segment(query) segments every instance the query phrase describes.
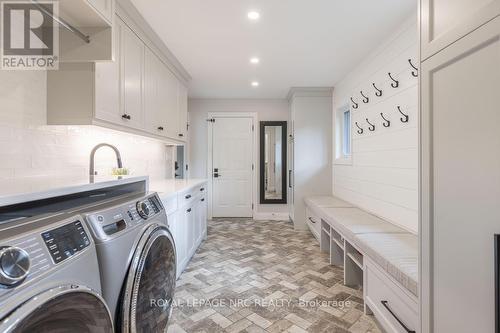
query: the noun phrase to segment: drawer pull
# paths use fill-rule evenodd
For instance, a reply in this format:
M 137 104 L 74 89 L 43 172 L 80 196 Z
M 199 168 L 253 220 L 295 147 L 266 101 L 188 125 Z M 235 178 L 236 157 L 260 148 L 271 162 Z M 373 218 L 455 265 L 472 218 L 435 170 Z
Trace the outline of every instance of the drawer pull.
M 204 202 L 205 201 L 204 197 L 202 200 L 201 198 L 201 202 Z
M 200 190 L 202 193 L 205 189 L 204 188 L 200 188 Z
M 187 195 L 186 194 L 185 199 L 190 199 L 191 197 L 191 195 Z
M 189 213 L 193 210 L 190 208 L 185 211 L 188 213 Z
M 382 300 L 381 303 L 387 310 L 396 320 L 405 330 L 408 333 L 417 333 L 413 330 L 410 330 L 396 315 L 390 308 L 388 305 L 388 301 Z
M 308 219 L 314 224 L 317 222 L 313 220 L 312 217 L 308 217 Z

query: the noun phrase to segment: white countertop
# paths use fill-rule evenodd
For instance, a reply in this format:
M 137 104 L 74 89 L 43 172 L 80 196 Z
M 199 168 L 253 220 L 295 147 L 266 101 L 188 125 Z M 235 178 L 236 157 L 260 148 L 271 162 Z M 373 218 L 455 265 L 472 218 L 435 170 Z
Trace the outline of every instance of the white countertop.
M 206 179 L 193 179 L 181 180 L 169 179 L 150 181 L 148 176 L 96 176 L 93 183 L 89 183 L 89 179 L 73 179 L 55 178 L 39 180 L 35 182 L 31 181 L 30 184 L 19 184 L 13 188 L 0 190 L 0 207 L 26 202 L 94 190 L 101 189 L 118 185 L 123 185 L 142 181 L 146 182 L 146 190 L 152 192 L 157 192 L 163 199 L 167 199 L 171 196 L 190 188 L 201 185 L 207 181 Z
M 36 181 L 30 180 L 30 184 L 19 184 L 7 190 L 0 190 L 0 207 L 10 205 L 60 196 L 105 188 L 118 185 L 123 185 L 142 181 L 146 182 L 146 190 L 149 176 L 96 176 L 93 183 L 90 183 L 88 178 L 84 179 L 67 179 L 61 178 L 41 179 Z
M 162 199 L 165 200 L 174 195 L 187 189 L 206 183 L 208 181 L 205 179 L 170 179 L 163 180 L 158 180 L 150 181 L 149 186 L 149 191 L 157 192 Z

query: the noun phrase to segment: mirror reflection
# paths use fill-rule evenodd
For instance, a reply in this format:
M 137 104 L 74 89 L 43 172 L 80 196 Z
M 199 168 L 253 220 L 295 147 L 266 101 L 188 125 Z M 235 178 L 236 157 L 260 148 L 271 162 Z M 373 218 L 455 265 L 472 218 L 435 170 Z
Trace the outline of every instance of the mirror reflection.
M 286 203 L 286 122 L 261 122 L 261 203 Z

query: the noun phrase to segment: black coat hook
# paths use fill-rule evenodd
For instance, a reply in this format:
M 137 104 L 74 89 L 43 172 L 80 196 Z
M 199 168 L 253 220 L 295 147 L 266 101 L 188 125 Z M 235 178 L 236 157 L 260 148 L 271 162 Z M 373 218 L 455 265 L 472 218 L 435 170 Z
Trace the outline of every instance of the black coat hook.
M 399 106 L 397 106 L 398 111 L 404 116 L 401 119 L 400 117 L 401 122 L 406 123 L 409 121 L 409 115 L 405 114 L 401 111 L 401 107 Z
M 372 83 L 373 86 L 377 92 L 374 94 L 378 97 L 381 97 L 383 93 L 383 91 L 382 90 L 377 88 L 375 84 L 376 83 Z
M 380 113 L 381 117 L 383 118 L 385 122 L 383 124 L 384 127 L 390 127 L 391 121 L 385 118 L 383 114 L 384 113 Z
M 366 122 L 370 125 L 369 127 L 369 131 L 375 131 L 375 125 L 370 123 L 368 119 L 369 118 L 366 118 Z
M 363 103 L 367 103 L 369 102 L 369 98 L 368 97 L 364 95 L 362 91 L 360 91 L 361 96 L 362 94 L 363 99 Z
M 359 134 L 363 134 L 364 130 L 364 129 L 359 126 L 358 122 L 355 122 L 355 124 L 358 129 L 357 133 Z
M 399 86 L 399 81 L 394 79 L 391 74 L 390 71 L 388 74 L 391 79 L 394 82 L 390 84 L 392 85 L 391 86 L 394 88 L 398 88 Z
M 408 59 L 408 61 L 410 65 L 415 71 L 412 71 L 411 73 L 413 77 L 418 77 L 418 68 L 413 65 L 411 59 Z
M 355 102 L 352 97 L 350 99 L 353 104 L 353 106 L 352 104 L 353 109 L 358 109 L 358 103 Z

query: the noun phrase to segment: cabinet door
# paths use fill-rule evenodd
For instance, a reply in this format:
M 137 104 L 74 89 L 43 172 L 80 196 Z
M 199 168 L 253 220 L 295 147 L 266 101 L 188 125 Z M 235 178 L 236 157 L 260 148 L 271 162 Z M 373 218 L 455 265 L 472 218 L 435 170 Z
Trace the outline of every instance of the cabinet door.
M 207 208 L 208 210 L 207 202 L 205 197 L 204 196 L 201 200 L 200 209 L 201 213 L 200 216 L 201 214 L 200 220 L 201 218 L 201 237 L 202 239 L 206 239 L 207 235 L 207 215 L 208 217 Z
M 498 98 L 500 83 L 500 16 L 429 59 L 422 64 L 421 87 L 422 123 L 422 210 L 421 243 L 422 273 L 422 332 L 450 332 L 459 333 L 495 331 L 495 258 L 494 234 L 500 234 L 500 211 L 498 206 L 500 195 L 500 117 Z M 472 306 L 470 300 L 481 300 Z
M 183 260 L 183 252 L 181 236 L 180 220 L 178 212 L 171 213 L 167 216 L 169 228 L 175 243 L 176 247 L 177 272 L 177 276 L 179 276 L 181 271 L 181 267 L 180 266 Z
M 123 97 L 123 114 L 127 117 L 123 120 L 127 126 L 142 129 L 144 124 L 143 113 L 143 95 L 144 51 L 145 45 L 126 24 L 120 21 L 122 28 L 121 66 Z
M 149 132 L 157 135 L 166 136 L 167 131 L 166 124 L 166 117 L 165 105 L 163 101 L 164 97 L 163 69 L 163 65 L 159 58 L 148 48 L 145 49 L 145 64 L 144 97 L 145 98 L 144 109 L 145 129 Z
M 188 91 L 186 87 L 180 82 L 178 84 L 178 103 L 179 107 L 178 109 L 179 117 L 178 138 L 182 140 L 186 140 L 187 135 L 188 113 Z
M 164 112 L 166 119 L 166 135 L 170 138 L 177 139 L 178 129 L 178 121 L 179 117 L 178 112 L 178 106 L 177 91 L 178 81 L 174 74 L 163 64 L 161 71 L 162 75 L 162 112 Z
M 186 237 L 187 251 L 188 261 L 193 251 L 194 246 L 195 242 L 195 228 L 194 224 L 195 218 L 195 214 L 193 210 L 193 207 L 188 207 L 190 208 L 186 208 Z
M 500 14 L 500 0 L 421 0 L 421 58 L 423 60 L 436 53 L 444 48 Z
M 95 63 L 95 118 L 117 124 L 121 124 L 124 122 L 121 118 L 122 113 L 120 107 L 121 94 L 120 73 L 120 58 L 121 38 L 123 26 L 116 23 L 121 20 L 115 15 L 114 36 L 115 61 L 109 62 L 99 62 Z

